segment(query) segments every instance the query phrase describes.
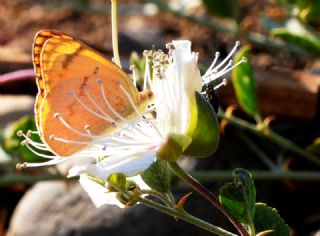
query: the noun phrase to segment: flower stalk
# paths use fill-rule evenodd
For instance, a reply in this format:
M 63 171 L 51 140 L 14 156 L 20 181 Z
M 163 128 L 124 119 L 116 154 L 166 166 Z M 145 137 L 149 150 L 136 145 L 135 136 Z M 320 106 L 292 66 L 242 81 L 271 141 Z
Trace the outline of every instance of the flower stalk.
M 168 207 L 152 201 L 150 200 L 139 197 L 138 200 L 140 203 L 144 205 L 152 208 L 157 210 L 161 212 L 172 216 L 185 221 L 209 232 L 222 236 L 236 236 L 236 235 L 217 226 L 215 226 L 209 223 L 191 215 L 184 210 L 173 208 Z
M 117 0 L 111 0 L 111 15 L 112 33 L 112 44 L 114 57 L 113 58 L 114 62 L 121 68 L 122 68 L 121 62 L 119 54 L 118 43 L 118 34 L 117 15 Z
M 213 194 L 206 188 L 191 176 L 182 169 L 177 163 L 178 162 L 172 162 L 168 164 L 170 165 L 169 166 L 174 173 L 182 180 L 188 184 L 193 189 L 204 197 L 211 203 L 226 216 L 229 220 L 237 229 L 241 235 L 242 236 L 250 236 L 249 234 L 242 224 L 232 217 L 222 206 L 219 201 L 217 197 Z

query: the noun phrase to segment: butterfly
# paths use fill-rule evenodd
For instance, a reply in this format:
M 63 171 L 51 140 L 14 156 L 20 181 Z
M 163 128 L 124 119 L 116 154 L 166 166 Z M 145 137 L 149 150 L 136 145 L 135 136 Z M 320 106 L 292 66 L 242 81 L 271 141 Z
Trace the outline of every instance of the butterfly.
M 137 116 L 138 110 L 143 110 L 151 96 L 151 91 L 139 92 L 129 76 L 118 66 L 88 46 L 69 35 L 61 32 L 49 30 L 42 30 L 36 34 L 33 45 L 33 62 L 36 75 L 36 81 L 38 89 L 35 105 L 35 118 L 38 132 L 43 141 L 54 154 L 64 157 L 70 156 L 87 146 L 93 138 L 106 133 L 112 133 L 118 126 L 122 122 L 129 120 L 133 117 Z

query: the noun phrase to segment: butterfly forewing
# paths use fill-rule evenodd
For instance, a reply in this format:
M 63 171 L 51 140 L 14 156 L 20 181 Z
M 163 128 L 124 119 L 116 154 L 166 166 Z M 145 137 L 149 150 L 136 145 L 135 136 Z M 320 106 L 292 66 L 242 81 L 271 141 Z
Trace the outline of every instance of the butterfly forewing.
M 61 156 L 69 156 L 83 148 L 85 145 L 77 144 L 74 141 L 86 143 L 92 141 L 88 134 L 97 136 L 105 132 L 111 132 L 114 128 L 114 122 L 119 123 L 125 118 L 136 115 L 132 105 L 128 98 L 128 94 L 132 101 L 138 106 L 140 102 L 139 94 L 128 75 L 117 66 L 81 42 L 75 40 L 71 37 L 60 33 L 54 33 L 49 37 L 44 40 L 42 35 L 51 35 L 43 32 L 38 34 L 35 40 L 34 53 L 35 53 L 34 60 L 35 68 L 38 78 L 38 84 L 39 92 L 36 103 L 36 120 L 44 140 L 53 152 Z M 66 139 L 69 143 L 58 141 L 52 137 Z M 61 121 L 56 114 L 59 114 L 66 124 Z M 38 47 L 38 41 L 42 46 L 40 50 Z M 127 96 L 120 87 L 120 86 L 127 92 Z

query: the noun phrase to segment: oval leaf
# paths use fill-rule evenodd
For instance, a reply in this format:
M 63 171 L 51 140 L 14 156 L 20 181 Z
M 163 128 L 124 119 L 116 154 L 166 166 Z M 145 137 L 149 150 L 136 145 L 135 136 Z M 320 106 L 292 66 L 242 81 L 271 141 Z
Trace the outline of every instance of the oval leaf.
M 242 223 L 247 224 L 252 224 L 255 210 L 256 194 L 254 183 L 251 174 L 247 171 L 243 169 L 235 169 L 233 173 L 234 178 L 234 182 L 226 184 L 220 189 L 219 199 L 223 207 L 225 207 L 230 214 L 231 214 Z
M 141 174 L 141 176 L 145 183 L 154 190 L 158 191 L 159 192 L 166 193 L 170 192 L 170 182 L 171 180 L 170 171 L 168 167 L 167 162 L 162 160 L 157 160 L 157 161 L 153 163 L 150 167 Z
M 273 232 L 267 235 L 274 236 L 288 236 L 290 235 L 290 231 L 289 227 L 280 216 L 275 208 L 272 208 L 263 203 L 257 203 L 255 206 L 254 223 L 256 232 L 258 233 L 267 230 L 273 230 Z
M 33 130 L 33 131 L 37 130 L 36 125 L 34 119 L 28 116 L 25 116 L 13 123 L 7 127 L 6 128 L 4 134 L 4 140 L 3 147 L 6 152 L 12 155 L 18 155 L 21 159 L 22 161 L 33 162 L 39 162 L 44 161 L 44 159 L 36 155 L 32 152 L 26 147 L 21 145 L 21 141 L 22 141 L 26 138 L 22 137 L 18 137 L 17 133 L 20 129 L 21 130 L 26 133 L 29 130 Z M 31 136 L 31 139 L 36 142 L 42 143 L 41 139 L 40 139 L 39 135 L 35 134 Z M 51 153 L 39 150 L 37 150 L 41 153 L 45 154 L 49 154 Z
M 247 58 L 247 62 L 241 64 L 235 68 L 232 73 L 232 79 L 237 99 L 242 109 L 251 116 L 255 117 L 259 115 L 259 111 L 257 101 L 255 82 L 252 69 L 250 56 L 248 47 L 242 47 L 236 55 L 234 59 L 235 63 L 239 62 L 243 57 Z
M 271 36 L 280 38 L 287 43 L 293 44 L 299 46 L 299 47 L 304 49 L 311 54 L 320 55 L 320 40 L 318 39 L 314 36 L 305 34 L 301 34 L 293 32 L 286 28 L 277 28 L 275 29 L 274 29 L 270 32 Z

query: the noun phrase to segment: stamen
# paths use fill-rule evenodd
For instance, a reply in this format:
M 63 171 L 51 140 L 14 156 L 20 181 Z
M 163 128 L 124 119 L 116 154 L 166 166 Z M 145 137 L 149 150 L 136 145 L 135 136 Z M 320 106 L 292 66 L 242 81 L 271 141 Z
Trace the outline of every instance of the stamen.
M 218 64 L 215 68 L 217 70 L 223 66 L 234 54 L 240 45 L 240 41 L 236 41 L 235 45 L 234 46 L 227 56 L 228 57 L 224 58 L 224 60 Z
M 29 144 L 29 141 L 28 140 L 24 140 L 20 142 L 20 144 L 21 146 L 25 146 Z
M 66 160 L 66 159 L 59 158 L 55 158 L 49 161 L 37 163 L 30 163 L 26 162 L 21 164 L 19 162 L 16 166 L 17 170 L 20 170 L 32 167 L 41 167 L 54 165 L 62 162 Z
M 205 78 L 203 79 L 210 78 L 210 82 L 211 82 L 222 75 L 226 73 L 227 69 L 228 69 L 232 66 L 232 62 L 234 61 L 230 60 L 229 60 L 227 65 L 225 65 L 225 67 L 218 72 L 215 67 L 208 75 L 204 77 Z M 213 75 L 215 76 L 212 76 Z
M 149 70 L 150 62 L 149 57 L 150 56 L 146 55 L 146 62 L 145 67 L 146 65 L 145 70 L 144 76 L 143 91 L 145 91 L 147 87 L 147 85 Z
M 18 130 L 20 131 L 16 131 L 18 132 L 16 133 L 18 137 L 22 137 L 23 135 L 23 131 L 22 130 Z
M 56 141 L 65 143 L 74 144 L 83 145 L 98 144 L 98 142 L 86 141 L 81 141 L 69 140 L 57 137 L 53 136 L 55 135 L 50 135 L 50 139 L 53 141 Z
M 125 95 L 129 101 L 132 107 L 136 113 L 140 116 L 141 114 L 134 102 L 129 94 L 124 88 L 121 83 L 119 86 L 122 91 Z
M 215 57 L 212 63 L 207 71 L 203 77 L 209 77 L 209 75 L 211 75 L 216 74 L 221 67 L 226 64 L 226 62 L 230 63 L 229 59 L 232 57 L 240 45 L 240 41 L 236 41 L 235 45 L 234 46 L 227 56 L 227 57 L 216 66 L 215 65 L 220 55 L 220 53 L 218 52 L 216 52 Z M 219 71 L 219 76 L 215 75 L 212 79 L 211 77 L 211 81 L 208 82 L 210 82 L 219 77 L 220 75 L 221 77 L 221 73 Z M 228 68 L 227 67 L 226 65 L 224 69 Z M 227 73 L 226 71 L 225 73 Z
M 86 125 L 85 124 L 84 129 L 89 135 L 92 135 L 91 130 L 91 129 L 90 125 Z
M 106 114 L 103 110 L 96 102 L 90 94 L 86 88 L 86 86 L 82 86 L 82 90 L 83 90 L 90 101 L 108 120 L 109 118 L 109 122 L 111 123 L 116 122 L 115 120 L 111 118 L 108 114 Z
M 87 134 L 80 131 L 74 128 L 64 119 L 63 118 L 59 113 L 55 113 L 54 117 L 59 119 L 60 122 L 67 128 L 75 133 L 80 135 L 81 136 L 87 137 L 92 139 L 95 136 Z
M 26 139 L 22 141 L 21 140 L 21 145 L 24 146 L 31 144 L 31 145 L 40 150 L 46 151 L 50 151 L 45 144 L 36 142 L 31 139 L 27 138 L 29 139 Z
M 38 156 L 48 159 L 56 159 L 57 157 L 53 155 L 47 155 L 39 152 L 30 147 L 30 145 L 26 145 L 27 148 L 33 153 Z
M 101 92 L 104 102 L 111 112 L 121 120 L 127 122 L 127 119 L 126 119 L 122 116 L 112 107 L 107 98 L 105 94 L 103 82 L 103 80 L 99 79 L 98 78 L 97 83 L 100 84 L 100 88 Z
M 129 68 L 130 71 L 132 71 L 132 77 L 134 86 L 137 87 L 136 80 L 136 69 L 135 65 L 131 65 Z
M 100 114 L 91 109 L 90 107 L 83 103 L 83 101 L 77 96 L 76 96 L 74 92 L 69 92 L 69 95 L 75 98 L 78 103 L 85 109 L 92 114 L 98 117 L 111 123 L 113 122 L 107 117 L 103 116 Z
M 223 81 L 214 87 L 214 90 L 220 89 L 219 88 L 227 85 L 227 79 L 223 79 Z

